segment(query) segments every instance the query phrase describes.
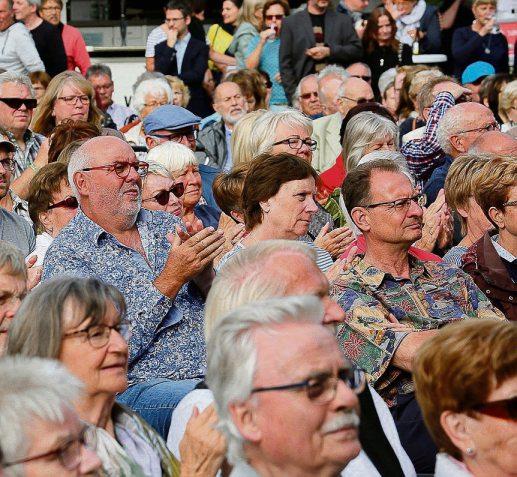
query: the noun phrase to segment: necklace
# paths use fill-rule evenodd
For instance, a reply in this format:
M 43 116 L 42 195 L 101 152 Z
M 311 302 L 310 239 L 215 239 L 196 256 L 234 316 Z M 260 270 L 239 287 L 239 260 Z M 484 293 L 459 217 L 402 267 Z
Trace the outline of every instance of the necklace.
M 489 33 L 488 38 L 489 36 L 487 45 L 484 45 L 484 42 L 483 45 L 485 46 L 484 50 L 485 54 L 490 55 L 491 51 L 490 47 L 491 39 L 491 33 L 490 35 Z

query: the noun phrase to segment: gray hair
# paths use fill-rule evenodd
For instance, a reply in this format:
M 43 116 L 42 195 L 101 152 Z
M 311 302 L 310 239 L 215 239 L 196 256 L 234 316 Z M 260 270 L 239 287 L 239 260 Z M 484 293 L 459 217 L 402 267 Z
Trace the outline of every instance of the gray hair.
M 367 154 L 360 159 L 357 165 L 365 164 L 369 162 L 383 160 L 389 160 L 395 162 L 399 167 L 399 171 L 407 177 L 410 181 L 414 188 L 415 184 L 416 186 L 415 180 L 408 168 L 406 159 L 400 152 L 396 151 L 379 150 Z
M 341 77 L 343 81 L 351 76 L 343 67 L 334 64 L 330 64 L 325 67 L 321 70 L 317 76 L 318 81 L 319 81 L 327 76 L 334 75 Z
M 311 74 L 302 78 L 299 82 L 295 90 L 292 100 L 293 104 L 293 108 L 300 109 L 300 104 L 301 88 L 303 83 L 308 79 L 314 78 L 314 79 L 318 80 L 318 76 L 315 74 Z
M 255 124 L 259 117 L 266 113 L 266 109 L 260 109 L 248 113 L 238 120 L 234 127 L 231 137 L 231 146 L 233 165 L 236 166 L 245 163 L 251 162 L 258 146 L 252 140 L 262 140 L 255 135 L 252 138 L 251 134 L 255 127 Z
M 162 93 L 166 94 L 168 102 L 172 103 L 172 90 L 165 77 L 161 78 L 153 78 L 142 81 L 137 87 L 134 93 L 132 104 L 133 109 L 140 115 L 145 106 L 145 99 L 148 94 L 156 95 Z
M 26 86 L 29 90 L 31 98 L 34 99 L 35 97 L 35 92 L 29 77 L 23 74 L 10 71 L 5 72 L 0 74 L 0 90 L 5 83 L 14 83 L 20 85 Z
M 229 409 L 229 405 L 236 402 L 244 402 L 250 397 L 258 361 L 257 351 L 254 341 L 256 330 L 272 328 L 276 325 L 287 323 L 321 323 L 324 312 L 321 300 L 313 295 L 271 299 L 242 306 L 223 318 L 215 329 L 207 345 L 207 364 L 206 382 L 213 393 L 219 418 L 219 428 L 227 436 L 229 462 L 234 465 L 240 460 L 245 460 L 243 448 L 244 441 L 233 421 Z
M 88 141 L 86 141 L 77 148 L 71 155 L 69 159 L 67 171 L 68 171 L 68 180 L 72 191 L 74 195 L 80 203 L 80 196 L 74 181 L 74 177 L 76 173 L 89 166 L 94 157 L 88 150 L 86 145 Z
M 250 135 L 250 142 L 256 146 L 253 156 L 255 158 L 262 154 L 271 152 L 275 138 L 275 132 L 280 124 L 290 127 L 301 127 L 307 130 L 308 136 L 312 135 L 312 120 L 299 110 L 292 108 L 288 108 L 281 111 L 268 111 L 258 118 L 255 123 Z
M 448 109 L 439 121 L 436 133 L 438 143 L 443 151 L 448 155 L 453 154 L 453 147 L 450 141 L 450 137 L 464 128 L 465 124 L 461 119 L 463 115 L 460 108 L 457 107 L 461 105 L 456 105 Z M 468 119 L 467 117 L 462 119 Z
M 27 278 L 27 268 L 24 259 L 23 253 L 16 247 L 12 244 L 6 241 L 0 240 L 0 274 L 26 278 Z
M 31 443 L 32 434 L 28 431 L 35 419 L 51 422 L 61 423 L 65 422 L 67 410 L 75 414 L 73 404 L 80 396 L 82 389 L 82 384 L 77 378 L 73 376 L 57 361 L 38 358 L 30 358 L 18 356 L 0 358 L 0 429 L 0 447 L 2 451 L 4 463 L 17 461 L 25 458 Z M 11 477 L 22 477 L 25 473 L 23 469 L 23 463 L 4 469 L 4 475 Z
M 388 136 L 393 138 L 395 144 L 397 144 L 398 128 L 394 122 L 384 117 L 369 111 L 365 111 L 354 116 L 347 124 L 343 140 L 343 156 L 345 163 L 345 169 L 349 171 L 356 166 L 361 158 L 366 147 L 374 141 Z
M 291 240 L 266 240 L 243 250 L 229 259 L 219 270 L 213 282 L 205 303 L 205 336 L 208 340 L 219 319 L 237 307 L 251 302 L 284 295 L 289 284 L 285 279 L 285 274 L 274 266 L 269 266 L 276 257 L 295 254 L 302 255 L 313 261 L 316 267 L 316 251 L 305 243 Z
M 36 6 L 39 9 L 41 6 L 41 0 L 27 0 L 28 4 L 32 6 Z
M 166 167 L 162 164 L 156 161 L 152 160 L 153 161 L 146 160 L 149 166 L 148 169 L 148 174 L 146 178 L 150 175 L 156 175 L 168 178 L 172 177 Z
M 88 69 L 86 73 L 86 79 L 89 79 L 93 76 L 108 76 L 111 81 L 112 77 L 112 72 L 109 66 L 105 64 L 92 64 Z
M 167 177 L 171 177 L 175 173 L 182 170 L 190 165 L 197 165 L 198 163 L 194 154 L 189 148 L 182 144 L 171 141 L 167 141 L 149 150 L 146 161 L 150 163 L 154 163 L 153 168 L 160 164 L 167 172 Z
M 133 94 L 135 94 L 136 90 L 140 84 L 144 81 L 151 79 L 162 79 L 167 82 L 166 77 L 163 73 L 156 71 L 144 71 L 143 73 L 138 76 L 135 82 L 132 87 Z

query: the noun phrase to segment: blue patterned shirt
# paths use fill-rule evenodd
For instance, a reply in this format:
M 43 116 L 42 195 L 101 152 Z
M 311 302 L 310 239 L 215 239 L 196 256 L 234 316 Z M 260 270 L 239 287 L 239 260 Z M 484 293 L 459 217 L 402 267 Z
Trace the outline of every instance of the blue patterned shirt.
M 136 223 L 147 259 L 134 250 L 123 245 L 86 216 L 81 210 L 53 241 L 45 257 L 42 281 L 61 276 L 95 277 L 118 288 L 125 297 L 128 310 L 127 316 L 131 324 L 131 337 L 129 343 L 129 375 L 130 383 L 162 377 L 178 380 L 204 374 L 206 363 L 203 323 L 204 301 L 196 286 L 192 283 L 185 284 L 174 300 L 164 296 L 152 283 L 163 269 L 170 249 L 166 236 L 181 220 L 169 213 L 141 209 Z

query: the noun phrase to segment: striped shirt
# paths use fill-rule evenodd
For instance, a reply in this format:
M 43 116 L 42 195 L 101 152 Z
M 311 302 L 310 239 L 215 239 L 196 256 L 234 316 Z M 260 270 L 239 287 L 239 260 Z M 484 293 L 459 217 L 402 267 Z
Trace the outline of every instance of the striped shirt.
M 167 35 L 161 27 L 162 26 L 157 26 L 159 27 L 154 28 L 148 36 L 146 46 L 145 56 L 146 58 L 155 56 L 155 46 L 163 41 L 167 40 Z

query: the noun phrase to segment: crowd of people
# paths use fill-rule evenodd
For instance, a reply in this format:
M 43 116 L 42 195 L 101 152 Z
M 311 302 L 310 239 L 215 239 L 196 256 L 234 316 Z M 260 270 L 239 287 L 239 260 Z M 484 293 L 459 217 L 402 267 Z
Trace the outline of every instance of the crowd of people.
M 508 42 L 496 24 L 496 0 L 451 1 L 435 6 L 424 0 L 389 0 L 370 6 L 368 0 L 340 0 L 334 10 L 328 0 L 311 0 L 296 9 L 285 0 L 223 0 L 220 24 L 205 25 L 203 0 L 173 0 L 164 7 L 164 23 L 150 32 L 145 52 L 145 70 L 134 83 L 130 106 L 113 102 L 116 85 L 109 65 L 91 63 L 79 30 L 61 23 L 62 0 L 0 0 L 0 185 L 0 476 L 74 475 L 207 477 L 224 476 L 465 477 L 514 476 L 517 462 L 517 81 L 509 70 Z

